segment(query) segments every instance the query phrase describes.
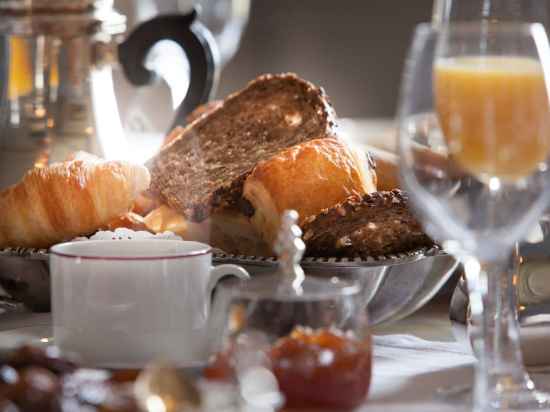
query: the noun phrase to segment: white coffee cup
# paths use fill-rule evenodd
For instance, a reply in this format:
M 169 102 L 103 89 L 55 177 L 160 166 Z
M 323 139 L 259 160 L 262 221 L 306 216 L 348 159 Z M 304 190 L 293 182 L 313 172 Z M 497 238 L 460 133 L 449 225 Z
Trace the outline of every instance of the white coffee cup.
M 157 239 L 124 241 L 112 240 L 70 242 L 57 245 L 50 249 L 51 298 L 54 329 L 54 342 L 63 352 L 77 354 L 86 365 L 109 367 L 138 368 L 153 360 L 162 360 L 181 366 L 202 365 L 210 355 L 208 333 L 212 290 L 223 276 L 231 275 L 243 279 L 249 278 L 248 273 L 241 267 L 234 265 L 222 265 L 212 268 L 212 251 L 208 245 L 196 242 Z

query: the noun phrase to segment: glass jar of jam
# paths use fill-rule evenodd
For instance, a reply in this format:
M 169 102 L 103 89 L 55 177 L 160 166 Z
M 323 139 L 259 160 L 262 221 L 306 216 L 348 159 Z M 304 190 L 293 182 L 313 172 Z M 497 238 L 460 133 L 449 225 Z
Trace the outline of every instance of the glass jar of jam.
M 366 400 L 371 380 L 372 358 L 371 342 L 370 335 L 360 339 L 352 332 L 345 332 L 332 328 L 312 329 L 297 326 L 290 334 L 277 340 L 265 350 L 271 368 L 285 399 L 285 408 L 325 408 L 350 409 L 358 406 Z M 209 366 L 205 369 L 204 374 L 207 379 L 228 381 L 233 379 L 235 374 L 235 352 L 233 348 L 215 356 Z
M 354 408 L 365 401 L 368 393 L 371 377 L 371 347 L 370 338 L 361 341 L 352 332 L 346 333 L 332 329 L 322 329 L 314 330 L 307 328 L 296 328 L 290 335 L 277 341 L 273 346 L 269 354 L 272 364 L 272 370 L 277 379 L 281 391 L 284 395 L 286 400 L 285 406 L 292 408 Z
M 371 346 L 366 311 L 366 294 L 360 283 L 349 279 L 306 276 L 298 263 L 302 255 L 304 246 L 299 238 L 300 230 L 296 225 L 296 213 L 286 212 L 283 216 L 283 225 L 275 248 L 278 252 L 280 271 L 274 275 L 258 276 L 247 281 L 229 280 L 220 285 L 215 297 L 213 313 L 221 314 L 210 334 L 213 338 L 219 337 L 220 341 L 214 343 L 213 352 L 220 352 L 205 371 L 205 378 L 223 380 L 246 381 L 247 372 L 267 368 L 285 399 L 285 408 L 350 409 L 363 403 L 368 393 L 371 375 Z

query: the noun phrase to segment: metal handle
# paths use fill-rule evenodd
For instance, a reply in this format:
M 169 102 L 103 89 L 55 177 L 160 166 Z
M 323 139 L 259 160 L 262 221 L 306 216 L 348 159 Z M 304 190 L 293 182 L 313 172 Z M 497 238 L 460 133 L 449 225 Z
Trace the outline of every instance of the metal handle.
M 184 124 L 186 116 L 199 105 L 208 101 L 213 93 L 217 78 L 217 50 L 213 39 L 210 33 L 197 19 L 197 13 L 194 9 L 188 14 L 165 15 L 156 17 L 141 24 L 119 46 L 119 57 L 120 63 L 128 80 L 135 86 L 143 86 L 151 84 L 157 76 L 145 66 L 146 57 L 151 48 L 158 42 L 162 40 L 171 40 L 177 43 L 185 52 L 189 60 L 190 70 L 190 83 L 188 93 L 178 108 L 172 127 Z

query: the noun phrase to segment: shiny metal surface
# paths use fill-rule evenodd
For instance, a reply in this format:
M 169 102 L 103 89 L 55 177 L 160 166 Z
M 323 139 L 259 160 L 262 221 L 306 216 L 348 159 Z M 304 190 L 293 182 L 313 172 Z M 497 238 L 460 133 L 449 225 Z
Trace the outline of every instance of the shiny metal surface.
M 18 181 L 29 169 L 67 160 L 77 151 L 85 151 L 105 158 L 143 163 L 159 149 L 166 134 L 175 124 L 183 124 L 187 114 L 210 98 L 217 79 L 216 65 L 218 53 L 211 35 L 197 20 L 197 13 L 193 11 L 186 15 L 161 16 L 144 23 L 130 33 L 126 31 L 126 17 L 109 8 L 75 13 L 3 13 L 0 7 L 0 125 L 0 190 Z
M 90 9 L 109 8 L 113 6 L 113 0 L 0 0 L 0 11 L 5 12 L 19 13 L 40 12 L 80 12 L 90 10 Z
M 299 214 L 294 210 L 287 210 L 282 214 L 281 225 L 273 249 L 277 255 L 277 259 L 279 263 L 279 274 L 286 279 L 296 293 L 300 293 L 305 279 L 305 274 L 300 264 L 303 258 L 306 248 L 305 244 L 302 239 L 302 231 L 298 224 Z
M 66 160 L 72 153 L 81 150 L 96 154 L 102 154 L 100 136 L 96 132 L 96 122 L 93 109 L 91 76 L 92 68 L 104 63 L 117 45 L 115 37 L 124 31 L 125 17 L 114 12 L 102 19 L 92 13 L 79 13 L 60 16 L 56 15 L 30 15 L 12 16 L 0 14 L 0 37 L 2 41 L 0 46 L 5 58 L 2 63 L 1 80 L 8 88 L 0 103 L 0 122 L 3 132 L 0 137 L 0 189 L 17 182 L 26 171 L 36 166 L 40 167 L 50 163 Z
M 14 299 L 23 302 L 30 310 L 40 312 L 49 311 L 50 305 L 50 282 L 48 262 L 48 255 L 45 250 L 35 249 L 4 249 L 0 251 L 0 287 Z
M 374 325 L 397 320 L 412 314 L 434 296 L 455 271 L 457 263 L 454 259 L 437 248 L 430 248 L 401 254 L 373 257 L 367 259 L 327 258 L 304 258 L 300 264 L 308 276 L 335 277 L 352 280 L 360 283 L 368 306 L 370 323 Z M 47 268 L 48 254 L 46 250 L 17 248 L 0 250 L 0 285 L 15 298 L 19 299 L 32 309 L 42 311 L 49 309 L 49 274 Z M 214 254 L 213 261 L 215 265 L 231 263 L 243 266 L 252 275 L 258 276 L 274 273 L 278 267 L 276 259 L 272 258 L 229 255 L 219 251 Z
M 454 272 L 458 264 L 454 259 L 437 248 L 432 248 L 394 255 L 371 257 L 367 259 L 327 258 L 305 258 L 300 264 L 308 276 L 337 277 L 358 282 L 363 290 L 365 302 L 368 302 L 369 320 L 372 325 L 399 320 L 415 312 L 433 297 Z M 251 257 L 219 254 L 214 257 L 215 264 L 232 263 L 243 266 L 253 275 L 269 274 L 275 272 L 277 265 L 275 258 Z

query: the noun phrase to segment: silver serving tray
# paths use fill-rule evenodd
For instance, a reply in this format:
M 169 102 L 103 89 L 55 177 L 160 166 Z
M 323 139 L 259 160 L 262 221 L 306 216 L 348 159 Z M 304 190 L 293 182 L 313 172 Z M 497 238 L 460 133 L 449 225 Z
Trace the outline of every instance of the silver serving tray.
M 433 297 L 451 276 L 457 267 L 456 260 L 436 247 L 420 249 L 405 253 L 365 258 L 305 258 L 302 262 L 302 266 L 307 275 L 323 277 L 336 277 L 358 281 L 362 286 L 372 325 L 397 320 L 409 315 L 418 309 Z M 50 288 L 47 250 L 38 249 L 9 248 L 0 250 L 0 285 L 12 298 L 22 302 L 33 311 L 49 311 Z M 242 266 L 253 276 L 274 273 L 277 268 L 277 260 L 272 258 L 225 254 L 220 251 L 215 251 L 213 259 L 214 265 L 230 263 Z

